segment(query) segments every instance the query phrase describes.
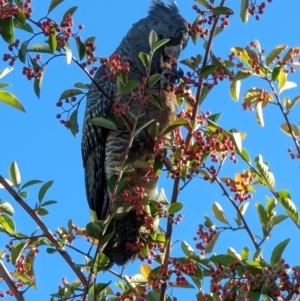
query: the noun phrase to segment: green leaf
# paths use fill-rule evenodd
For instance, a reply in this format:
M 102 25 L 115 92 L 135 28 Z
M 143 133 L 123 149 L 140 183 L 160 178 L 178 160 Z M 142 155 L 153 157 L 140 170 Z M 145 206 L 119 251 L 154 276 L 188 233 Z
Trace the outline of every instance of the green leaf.
M 135 136 L 145 128 L 152 123 L 154 123 L 152 122 L 156 119 L 153 119 L 141 125 L 137 128 L 135 132 Z
M 155 175 L 160 175 L 161 172 L 163 167 L 163 162 L 161 160 L 162 156 L 160 155 L 156 155 L 154 161 L 153 166 L 153 170 Z
M 230 224 L 228 222 L 228 220 L 220 204 L 216 202 L 214 202 L 212 208 L 213 213 L 216 218 L 221 222 L 226 224 Z
M 264 184 L 270 189 L 273 190 L 275 189 L 275 179 L 273 174 L 269 169 L 268 165 L 263 162 L 263 159 L 261 155 L 260 155 L 256 157 L 255 162 L 256 166 Z
M 151 75 L 150 75 L 147 81 L 147 87 L 148 89 L 155 85 L 160 79 L 161 78 L 161 74 L 153 74 Z
M 233 100 L 238 101 L 240 93 L 241 84 L 241 80 L 245 79 L 251 75 L 248 71 L 238 71 L 234 78 L 233 79 L 230 86 L 230 94 Z
M 209 260 L 215 263 L 219 263 L 223 265 L 228 266 L 228 264 L 235 262 L 236 262 L 237 259 L 235 257 L 228 255 L 222 254 L 224 255 L 214 255 L 209 258 Z
M 10 44 L 14 42 L 14 29 L 13 18 L 11 18 L 4 20 L 1 17 L 0 19 L 0 27 L 2 28 L 1 33 L 1 35 L 3 39 L 6 43 Z
M 57 47 L 57 37 L 55 28 L 51 28 L 51 32 L 48 38 L 48 43 L 53 54 L 56 51 Z
M 150 57 L 147 53 L 141 52 L 140 52 L 138 56 L 141 60 L 146 69 L 148 69 L 150 66 Z
M 50 205 L 58 203 L 56 202 L 58 201 L 50 200 L 48 201 L 47 201 L 41 204 L 41 207 L 49 206 Z
M 68 89 L 64 91 L 61 95 L 59 99 L 60 100 L 61 100 L 74 96 L 82 94 L 86 94 L 84 92 L 78 89 Z
M 86 226 L 86 231 L 88 235 L 89 236 L 91 237 L 99 240 L 101 236 L 101 229 L 99 225 L 94 222 L 89 222 Z
M 12 246 L 11 251 L 11 259 L 13 265 L 14 263 L 14 266 L 22 254 L 25 248 L 27 247 L 28 243 L 28 242 L 25 243 L 21 242 L 20 243 L 16 243 L 16 244 Z
M 251 67 L 251 60 L 245 48 L 239 47 L 233 47 L 232 49 L 231 47 L 231 52 L 232 52 L 236 55 L 249 67 Z M 238 74 L 244 71 L 240 71 L 236 74 Z
M 241 261 L 241 257 L 240 254 L 237 253 L 233 248 L 229 247 L 227 251 L 227 254 L 233 257 L 234 257 L 239 261 Z
M 205 248 L 205 252 L 208 253 L 212 252 L 217 241 L 221 233 L 222 232 L 217 232 L 206 246 Z
M 298 127 L 292 124 L 288 125 L 289 124 L 285 123 L 281 125 L 281 128 L 283 132 L 289 136 L 297 138 L 300 137 L 300 132 Z M 292 131 L 292 132 L 291 134 L 290 127 Z M 292 134 L 293 132 L 293 136 Z
M 218 7 L 216 7 L 212 9 L 212 12 L 218 15 L 232 15 L 234 14 L 232 9 L 228 8 L 229 7 L 220 6 Z
M 42 76 L 38 78 L 35 78 L 34 83 L 34 91 L 37 97 L 40 98 L 41 85 L 42 85 L 43 74 L 42 72 Z
M 241 258 L 243 261 L 247 261 L 248 260 L 250 255 L 250 251 L 248 247 L 244 247 L 241 252 Z
M 205 220 L 204 225 L 205 227 L 210 228 L 215 227 L 214 223 L 213 223 L 208 215 L 204 215 Z
M 248 21 L 249 14 L 248 10 L 249 4 L 249 0 L 241 0 L 240 13 L 240 18 L 243 23 L 247 23 Z
M 91 90 L 92 86 L 89 84 L 84 84 L 80 82 L 78 82 L 74 84 L 74 87 L 78 88 L 83 89 Z
M 251 160 L 250 156 L 246 150 L 246 149 L 243 148 L 242 151 L 242 157 L 246 162 L 251 164 Z
M 65 47 L 64 47 L 65 49 L 67 64 L 70 64 L 72 61 L 72 50 L 68 42 L 66 40 L 65 42 Z
M 213 114 L 208 117 L 209 120 L 214 122 L 217 123 L 217 122 L 221 116 L 222 115 L 221 111 L 220 113 Z
M 153 53 L 159 48 L 163 45 L 169 42 L 171 40 L 169 39 L 162 39 L 153 43 L 151 49 L 152 47 L 152 51 Z
M 74 110 L 71 115 L 69 119 L 69 128 L 74 137 L 76 137 L 76 136 L 78 132 L 78 123 L 77 118 L 78 112 L 78 108 Z
M 240 133 L 235 130 L 230 130 L 231 135 L 232 133 L 232 139 L 233 137 L 232 141 L 235 147 L 238 152 L 238 153 L 242 153 L 242 140 L 241 133 Z
M 28 23 L 22 24 L 18 19 L 14 18 L 13 21 L 14 27 L 18 29 L 26 31 L 30 33 L 34 33 L 33 29 L 32 28 Z
M 188 124 L 188 121 L 184 119 L 177 119 L 179 120 L 172 121 L 164 132 L 164 136 L 165 135 L 171 132 L 176 129 L 176 128 L 181 126 L 184 125 Z
M 61 3 L 65 0 L 52 0 L 49 6 L 48 10 L 48 14 Z
M 282 66 L 275 66 L 272 72 L 272 75 L 271 76 L 273 81 L 276 81 L 278 78 L 280 74 L 281 72 L 282 74 Z
M 179 202 L 177 202 L 172 204 L 171 204 L 169 208 L 168 207 L 168 212 L 169 214 L 173 214 L 180 211 L 183 207 L 183 204 Z
M 260 299 L 261 294 L 261 290 L 256 288 L 255 282 L 254 282 L 250 284 L 250 296 L 252 301 L 259 301 Z M 254 288 L 255 285 L 255 290 Z
M 160 109 L 163 110 L 163 104 L 159 97 L 157 95 L 153 94 L 150 95 L 152 95 L 152 99 L 147 101 L 151 103 Z
M 10 179 L 12 182 L 14 186 L 19 187 L 19 186 L 21 182 L 21 177 L 19 169 L 17 164 L 14 160 L 10 165 L 9 169 L 9 173 Z
M 25 63 L 26 61 L 27 48 L 29 41 L 24 41 L 21 45 L 21 46 L 18 53 L 18 57 L 22 63 Z
M 41 203 L 45 195 L 50 187 L 51 187 L 53 183 L 52 179 L 51 181 L 49 181 L 43 184 L 39 191 L 38 196 L 38 201 Z
M 4 77 L 14 69 L 10 67 L 8 67 L 4 69 L 5 70 L 0 71 L 0 79 Z
M 282 255 L 286 247 L 290 240 L 291 239 L 287 239 L 277 245 L 274 249 L 271 256 L 270 264 L 272 267 L 276 265 L 282 257 Z
M 3 231 L 3 229 L 10 234 L 13 234 L 15 230 L 15 224 L 14 222 L 9 216 L 5 215 L 0 215 L 0 231 L 4 232 Z
M 271 222 L 272 226 L 274 226 L 280 223 L 289 217 L 285 215 L 279 215 L 275 216 L 274 218 L 272 218 Z
M 37 214 L 43 216 L 45 216 L 49 214 L 48 210 L 44 208 L 38 208 L 37 210 Z
M 0 83 L 0 88 L 4 88 L 10 86 L 12 85 L 8 83 L 7 83 Z
M 117 126 L 111 121 L 105 118 L 99 117 L 94 117 L 96 118 L 92 118 L 89 122 L 90 123 L 101 127 L 106 128 L 110 130 L 118 130 Z
M 77 48 L 80 61 L 85 57 L 86 49 L 86 48 L 84 44 L 81 40 L 75 39 Z
M 20 196 L 22 196 L 24 198 L 28 197 L 28 192 L 24 191 L 22 191 L 21 193 L 20 191 Z
M 213 65 L 209 65 L 207 66 L 202 69 L 201 70 L 199 74 L 199 75 L 203 77 L 207 77 L 207 76 L 212 74 L 213 72 L 217 70 L 217 66 Z
M 285 85 L 287 81 L 287 73 L 285 73 L 282 69 L 281 72 L 279 72 L 277 79 L 278 83 L 278 87 L 280 91 Z
M 205 8 L 209 8 L 210 4 L 205 0 L 194 0 L 204 6 Z
M 101 240 L 101 248 L 104 249 L 107 244 L 112 237 L 113 237 L 115 233 L 114 231 L 104 236 Z
M 1 201 L 0 199 L 0 210 L 5 213 L 11 215 L 11 216 L 14 215 L 14 210 L 11 204 L 7 202 Z
M 195 252 L 191 246 L 185 241 L 182 241 L 181 244 L 181 248 L 185 255 L 190 258 L 195 257 L 197 256 Z
M 35 44 L 31 46 L 28 50 L 30 52 L 47 53 L 51 54 L 53 53 L 49 46 L 42 44 Z
M 46 251 L 48 254 L 52 254 L 58 251 L 57 249 L 53 248 L 47 248 Z
M 156 32 L 153 30 L 151 30 L 149 36 L 149 43 L 151 50 L 155 42 L 156 43 L 158 39 Z
M 22 186 L 20 190 L 22 190 L 27 187 L 41 183 L 43 183 L 43 181 L 37 180 L 31 180 L 22 185 Z
M 118 176 L 119 175 L 114 175 L 110 177 L 108 181 L 108 187 L 110 192 L 113 193 L 116 183 Z M 127 182 L 126 178 L 127 177 L 123 176 L 120 181 L 118 185 L 117 192 L 120 192 L 125 186 L 126 188 Z
M 275 47 L 268 55 L 266 58 L 266 65 L 268 66 L 275 60 L 277 56 L 281 56 L 279 55 L 289 46 L 285 45 L 280 45 L 276 47 Z
M 67 14 L 73 15 L 78 8 L 78 6 L 74 6 L 70 8 L 64 13 L 63 18 L 64 22 L 66 19 Z
M 257 203 L 256 202 L 255 206 L 258 212 L 260 223 L 263 229 L 264 230 L 265 230 L 264 234 L 265 234 L 268 228 L 268 222 L 269 222 L 266 212 L 264 208 L 261 204 Z
M 126 85 L 125 86 L 121 86 L 120 92 L 123 94 L 125 94 L 129 92 L 134 90 L 135 89 L 140 86 L 140 83 L 137 81 L 131 79 L 129 80 L 128 80 Z
M 277 199 L 279 202 L 283 207 L 287 213 L 291 218 L 297 225 L 298 226 L 300 225 L 298 221 L 299 219 L 299 214 L 297 208 L 294 203 L 291 199 L 291 197 L 288 191 L 286 190 L 282 190 L 277 192 L 278 197 Z
M 290 110 L 298 103 L 300 99 L 300 95 L 297 96 L 291 101 Z
M 18 13 L 15 17 L 21 24 L 25 24 L 26 20 L 26 17 L 23 11 L 21 10 L 20 9 Z
M 0 90 L 0 101 L 1 101 L 23 112 L 25 112 L 25 110 L 24 108 L 18 99 L 11 93 L 6 91 Z

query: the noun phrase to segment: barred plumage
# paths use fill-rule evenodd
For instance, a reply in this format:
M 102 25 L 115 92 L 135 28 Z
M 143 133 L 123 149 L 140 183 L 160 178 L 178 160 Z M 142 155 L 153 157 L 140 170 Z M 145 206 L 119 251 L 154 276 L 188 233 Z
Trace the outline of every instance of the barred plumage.
M 162 134 L 169 124 L 176 116 L 176 96 L 169 91 L 170 75 L 171 70 L 162 70 L 162 61 L 167 62 L 173 58 L 178 59 L 181 49 L 185 47 L 188 37 L 188 24 L 182 17 L 174 3 L 165 4 L 160 0 L 153 0 L 147 17 L 134 24 L 115 52 L 119 54 L 122 61 L 128 61 L 131 68 L 127 78 L 139 81 L 142 85 L 142 80 L 146 73 L 145 68 L 137 55 L 141 52 L 150 53 L 149 38 L 150 30 L 155 30 L 159 38 L 170 38 L 169 42 L 155 52 L 151 67 L 151 74 L 158 73 L 163 73 L 162 79 L 151 88 L 151 92 L 156 93 L 164 89 L 161 99 L 164 108 L 162 110 L 150 103 L 142 109 L 142 116 L 139 120 L 139 125 L 153 119 L 160 124 L 158 135 L 163 139 Z M 87 102 L 83 128 L 82 143 L 82 153 L 85 172 L 86 193 L 90 209 L 95 212 L 98 219 L 104 219 L 107 213 L 110 195 L 107 185 L 109 178 L 113 175 L 118 174 L 118 170 L 121 166 L 130 136 L 130 130 L 118 131 L 112 131 L 89 124 L 89 119 L 96 117 L 106 117 L 108 113 L 113 111 L 112 103 L 93 85 L 88 97 Z M 116 196 L 109 213 L 116 213 L 108 230 L 116 232 L 103 252 L 110 258 L 110 266 L 114 263 L 122 265 L 134 258 L 136 254 L 126 248 L 126 243 L 136 244 L 139 240 L 139 230 L 141 223 L 137 222 L 135 212 L 131 210 L 130 205 L 124 201 L 121 191 Z M 137 160 L 146 161 L 153 157 L 154 142 L 146 130 L 139 133 L 135 138 L 129 153 L 127 163 L 133 163 Z M 134 168 L 129 174 L 131 186 L 140 185 L 145 189 L 147 200 L 154 199 L 157 194 L 157 179 L 151 178 L 149 183 L 140 183 L 147 170 L 142 168 Z M 118 97 L 116 82 L 109 83 L 102 80 L 102 76 L 106 74 L 106 68 L 100 67 L 95 76 L 96 83 L 115 101 Z M 139 103 L 129 95 L 124 96 L 120 100 L 121 104 L 128 104 L 131 112 L 137 112 Z M 132 117 L 128 113 L 126 118 L 132 121 Z

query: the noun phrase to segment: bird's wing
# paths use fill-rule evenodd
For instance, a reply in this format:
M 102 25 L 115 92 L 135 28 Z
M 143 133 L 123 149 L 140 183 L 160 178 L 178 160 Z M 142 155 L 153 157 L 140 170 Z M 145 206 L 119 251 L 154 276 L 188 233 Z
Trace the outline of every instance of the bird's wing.
M 113 84 L 102 80 L 102 76 L 107 74 L 106 73 L 105 69 L 101 67 L 98 70 L 94 78 L 97 84 L 93 84 L 92 88 L 87 98 L 86 108 L 83 127 L 82 144 L 81 143 L 83 162 L 85 173 L 85 181 L 87 197 L 89 206 L 92 211 L 93 218 L 104 219 L 109 205 L 109 196 L 105 173 L 105 167 L 104 163 L 105 159 L 105 147 L 108 130 L 89 123 L 90 119 L 97 117 L 105 117 L 112 107 L 111 101 L 107 99 L 105 95 L 99 91 L 99 86 L 108 95 L 112 98 L 113 94 Z

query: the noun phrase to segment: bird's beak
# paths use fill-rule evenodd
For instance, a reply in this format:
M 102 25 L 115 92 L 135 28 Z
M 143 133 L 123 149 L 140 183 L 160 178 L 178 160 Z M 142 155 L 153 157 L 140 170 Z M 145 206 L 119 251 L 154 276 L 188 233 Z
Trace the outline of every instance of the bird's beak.
M 164 54 L 170 59 L 178 59 L 181 53 L 182 49 L 182 45 L 180 44 L 176 45 L 168 45 L 164 47 Z

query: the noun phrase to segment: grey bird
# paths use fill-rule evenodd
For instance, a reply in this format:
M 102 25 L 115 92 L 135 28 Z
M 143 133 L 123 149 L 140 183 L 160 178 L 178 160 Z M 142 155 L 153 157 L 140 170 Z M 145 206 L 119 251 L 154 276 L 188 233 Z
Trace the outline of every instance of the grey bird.
M 117 88 L 116 79 L 111 82 L 102 79 L 107 73 L 107 69 L 102 66 L 97 70 L 94 78 L 97 84 L 93 84 L 87 99 L 82 136 L 82 153 L 85 176 L 85 184 L 88 203 L 91 211 L 95 212 L 96 218 L 100 220 L 105 219 L 108 213 L 115 214 L 107 232 L 115 232 L 103 252 L 110 259 L 109 268 L 115 263 L 122 266 L 137 257 L 137 251 L 129 248 L 127 244 L 136 245 L 142 239 L 139 232 L 142 222 L 137 219 L 136 213 L 132 208 L 131 204 L 125 201 L 122 190 L 117 193 L 111 206 L 109 205 L 112 192 L 108 188 L 108 181 L 113 175 L 117 175 L 121 167 L 130 137 L 130 128 L 128 121 L 133 123 L 132 114 L 124 113 L 125 119 L 119 116 L 124 122 L 126 129 L 121 131 L 114 131 L 94 125 L 89 122 L 94 117 L 106 117 L 113 112 L 113 102 L 117 100 L 129 106 L 131 112 L 137 113 L 140 104 L 129 93 L 120 98 Z M 148 16 L 134 24 L 122 41 L 114 53 L 119 54 L 122 62 L 128 62 L 130 67 L 128 78 L 142 83 L 146 74 L 146 70 L 141 60 L 138 56 L 140 52 L 150 53 L 149 36 L 150 32 L 154 29 L 159 39 L 171 39 L 155 52 L 151 66 L 150 74 L 162 74 L 161 79 L 147 93 L 159 93 L 162 109 L 150 103 L 142 107 L 141 116 L 138 121 L 138 126 L 154 118 L 153 124 L 159 124 L 157 136 L 163 140 L 168 139 L 162 135 L 168 126 L 176 117 L 176 98 L 174 93 L 170 91 L 170 86 L 177 76 L 176 70 L 164 68 L 164 64 L 170 63 L 172 59 L 177 59 L 187 43 L 189 35 L 188 23 L 180 14 L 175 2 L 170 2 L 166 4 L 160 0 L 153 0 L 150 7 Z M 130 149 L 126 164 L 133 164 L 138 161 L 147 161 L 154 158 L 154 148 L 155 142 L 148 133 L 149 128 L 146 128 L 136 136 Z M 155 198 L 157 194 L 158 179 L 152 176 L 147 184 L 142 180 L 148 172 L 148 168 L 134 167 L 126 176 L 130 177 L 130 187 L 139 186 L 144 188 L 144 203 Z M 111 101 L 98 89 L 97 85 L 109 96 Z

